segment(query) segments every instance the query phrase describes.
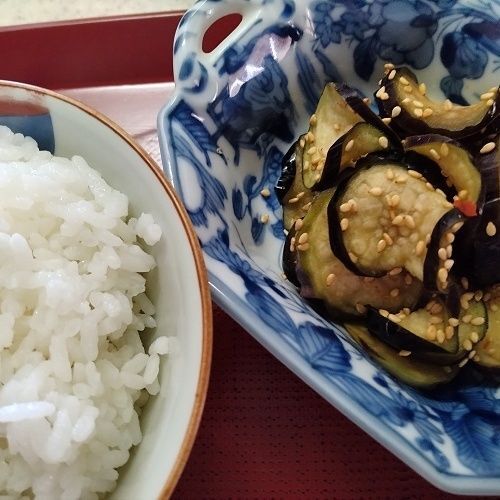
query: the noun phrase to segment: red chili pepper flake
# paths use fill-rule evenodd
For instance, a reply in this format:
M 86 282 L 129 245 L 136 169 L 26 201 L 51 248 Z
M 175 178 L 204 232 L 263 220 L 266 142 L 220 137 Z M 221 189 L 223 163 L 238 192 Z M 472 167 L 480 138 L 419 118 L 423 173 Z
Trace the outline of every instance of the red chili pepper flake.
M 454 207 L 461 211 L 464 215 L 469 217 L 476 216 L 477 214 L 477 208 L 476 203 L 470 200 L 461 200 L 459 199 L 454 201 Z

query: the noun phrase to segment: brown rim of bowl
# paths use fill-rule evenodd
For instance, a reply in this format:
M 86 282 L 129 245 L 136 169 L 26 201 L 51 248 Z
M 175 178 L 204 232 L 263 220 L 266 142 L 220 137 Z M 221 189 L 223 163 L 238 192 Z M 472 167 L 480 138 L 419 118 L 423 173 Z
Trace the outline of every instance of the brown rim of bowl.
M 121 127 L 98 111 L 77 100 L 47 89 L 29 84 L 5 80 L 0 80 L 0 85 L 8 87 L 21 88 L 62 100 L 80 109 L 98 120 L 121 136 L 141 157 L 149 167 L 163 187 L 166 193 L 171 200 L 180 218 L 186 232 L 194 258 L 200 290 L 200 295 L 202 306 L 203 332 L 203 341 L 199 375 L 194 404 L 183 441 L 173 467 L 159 495 L 159 499 L 166 499 L 171 496 L 186 464 L 195 440 L 196 435 L 200 424 L 207 393 L 212 355 L 212 348 L 213 332 L 211 298 L 209 290 L 207 273 L 201 249 L 196 234 L 185 209 L 173 188 L 168 182 L 157 164 L 153 161 L 142 147 L 136 143 L 132 136 Z

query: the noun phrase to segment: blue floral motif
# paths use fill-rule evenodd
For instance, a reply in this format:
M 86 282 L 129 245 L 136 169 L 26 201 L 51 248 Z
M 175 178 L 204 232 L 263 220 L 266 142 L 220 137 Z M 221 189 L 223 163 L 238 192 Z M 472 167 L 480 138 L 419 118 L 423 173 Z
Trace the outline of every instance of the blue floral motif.
M 476 79 L 481 77 L 489 60 L 489 52 L 498 57 L 500 49 L 500 27 L 498 21 L 483 8 L 467 8 L 452 10 L 457 0 L 381 0 L 370 2 L 342 0 L 319 0 L 313 3 L 313 21 L 315 26 L 316 54 L 320 54 L 332 44 L 356 43 L 353 53 L 355 71 L 362 80 L 370 81 L 378 60 L 391 62 L 397 65 L 407 65 L 416 69 L 429 67 L 438 49 L 443 65 L 449 70 L 449 76 L 443 78 L 441 89 L 451 100 L 464 104 L 468 103 L 462 95 L 463 79 Z M 450 31 L 444 35 L 435 36 L 441 26 Z M 463 24 L 464 15 L 468 22 Z
M 500 492 L 500 394 L 495 385 L 487 385 L 480 373 L 465 369 L 457 381 L 436 391 L 417 391 L 394 379 L 373 363 L 365 351 L 359 349 L 340 326 L 325 319 L 301 299 L 292 285 L 282 278 L 279 260 L 284 238 L 281 208 L 272 190 L 280 173 L 282 154 L 305 127 L 326 81 L 347 81 L 366 94 L 372 89 L 383 60 L 416 68 L 436 68 L 444 95 L 462 104 L 494 84 L 500 53 L 499 3 L 484 0 L 308 0 L 299 3 L 292 0 L 245 0 L 243 4 L 256 6 L 258 14 L 232 35 L 232 40 L 211 55 L 198 53 L 189 42 L 199 41 L 200 24 L 230 0 L 202 0 L 183 18 L 174 45 L 178 84 L 175 97 L 160 119 L 165 168 L 186 206 L 205 255 L 214 295 L 262 343 L 272 342 L 284 361 L 334 404 L 340 407 L 409 463 L 452 490 L 458 475 L 461 483 L 484 494 Z M 272 195 L 261 196 L 266 187 Z

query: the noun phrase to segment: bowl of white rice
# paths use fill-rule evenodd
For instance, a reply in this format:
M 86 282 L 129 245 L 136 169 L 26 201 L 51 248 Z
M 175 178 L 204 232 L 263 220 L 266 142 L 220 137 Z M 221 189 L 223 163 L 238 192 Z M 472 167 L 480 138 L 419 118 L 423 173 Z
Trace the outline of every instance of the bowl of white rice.
M 71 99 L 43 89 L 19 83 L 0 81 L 0 499 L 88 499 L 107 498 L 144 500 L 169 497 L 174 488 L 192 446 L 204 404 L 210 367 L 212 334 L 210 299 L 200 247 L 183 207 L 158 168 L 138 145 L 123 131 L 100 114 Z

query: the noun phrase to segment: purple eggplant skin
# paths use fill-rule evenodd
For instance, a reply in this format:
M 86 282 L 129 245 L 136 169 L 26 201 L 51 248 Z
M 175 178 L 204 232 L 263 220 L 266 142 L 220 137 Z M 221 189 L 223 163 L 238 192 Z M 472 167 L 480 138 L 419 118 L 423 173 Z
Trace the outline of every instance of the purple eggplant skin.
M 296 174 L 296 152 L 297 141 L 292 144 L 288 151 L 284 154 L 282 161 L 282 169 L 281 174 L 274 188 L 276 195 L 281 205 L 285 197 L 292 185 Z
M 380 131 L 381 133 L 386 134 L 387 127 L 382 123 L 385 128 L 383 129 L 379 128 L 378 124 L 367 122 L 359 122 L 351 129 L 339 138 L 335 142 L 329 149 L 325 160 L 325 164 L 323 168 L 322 177 L 314 187 L 314 190 L 320 191 L 331 188 L 337 183 L 341 166 L 342 158 L 343 148 L 347 135 L 351 133 L 359 126 L 367 123 Z M 392 137 L 389 139 L 389 149 L 402 154 L 403 150 L 400 139 L 396 137 Z M 361 100 L 361 104 L 366 107 L 366 106 Z M 381 148 L 378 152 L 384 152 Z
M 500 122 L 499 118 L 500 102 L 500 93 L 497 93 L 495 101 L 483 118 L 478 124 L 467 126 L 460 130 L 452 131 L 445 128 L 433 128 L 428 125 L 422 120 L 413 116 L 403 108 L 398 118 L 391 121 L 391 128 L 402 138 L 412 135 L 422 135 L 432 133 L 443 135 L 459 140 L 463 140 L 467 142 L 476 140 L 482 136 L 498 129 Z M 390 81 L 388 74 L 382 79 L 381 86 L 385 86 L 386 92 L 389 96 L 387 100 L 376 99 L 381 117 L 390 117 L 392 110 L 396 105 L 402 107 L 396 96 L 397 91 L 393 85 L 397 84 L 398 77 L 403 76 L 418 83 L 418 79 L 414 73 L 409 69 L 405 67 L 396 68 L 397 76 Z
M 454 269 L 462 275 L 467 277 L 474 288 L 480 288 L 492 285 L 500 281 L 500 138 L 498 134 L 495 138 L 490 137 L 497 147 L 489 154 L 478 155 L 475 159 L 480 172 L 484 189 L 484 203 L 477 216 L 467 220 L 464 226 L 457 234 L 457 239 L 454 248 L 454 256 L 455 262 Z M 487 236 L 486 227 L 490 220 L 497 228 L 497 234 L 493 236 Z
M 437 189 L 441 189 L 445 194 L 447 198 L 450 202 L 457 193 L 453 187 L 446 184 L 446 178 L 441 173 L 441 169 L 435 161 L 424 155 L 411 150 L 405 152 L 401 159 L 402 162 L 406 164 L 409 169 L 415 170 L 422 174 L 425 179 L 433 185 Z
M 286 237 L 283 248 L 282 255 L 282 265 L 283 271 L 287 279 L 298 288 L 302 287 L 297 275 L 297 257 L 296 252 L 290 249 L 292 239 L 295 235 L 295 230 L 293 226 L 289 231 Z
M 343 83 L 341 84 L 336 84 L 337 90 L 347 103 L 364 121 L 373 125 L 382 131 L 392 145 L 396 145 L 400 144 L 401 138 L 395 131 L 383 122 L 380 116 L 373 111 L 371 109 L 356 90 Z
M 454 208 L 444 214 L 433 229 L 424 262 L 423 277 L 424 286 L 427 290 L 436 291 L 438 290 L 437 283 L 437 276 L 440 265 L 440 259 L 438 253 L 438 251 L 441 245 L 441 238 L 445 232 L 449 230 L 455 223 L 464 221 L 465 217 L 458 209 Z M 456 244 L 455 242 L 454 249 Z
M 406 350 L 411 352 L 413 356 L 425 359 L 432 354 L 441 354 L 449 356 L 451 353 L 442 348 L 439 344 L 430 342 L 416 335 L 387 318 L 381 315 L 378 310 L 368 305 L 367 310 L 367 326 L 370 333 L 383 342 L 395 349 L 400 350 Z
M 443 135 L 437 134 L 423 134 L 425 135 L 408 136 L 403 142 L 407 155 L 410 153 L 419 154 L 408 150 L 414 147 L 427 145 L 436 142 L 449 144 L 461 148 L 468 156 L 472 164 L 481 172 L 478 163 L 475 158 L 471 155 L 469 150 L 461 143 Z M 444 181 L 439 184 L 438 177 L 429 178 L 424 173 L 424 175 L 436 188 L 439 187 L 447 195 L 447 199 L 451 201 L 453 197 L 458 192 L 452 187 L 447 185 L 441 173 L 440 176 Z M 479 212 L 486 199 L 486 186 L 485 182 L 482 182 L 480 195 L 476 201 L 476 207 Z M 423 155 L 418 155 L 428 159 L 429 165 L 429 177 L 431 174 L 433 164 L 437 168 L 437 172 L 441 171 L 439 164 L 431 159 Z

